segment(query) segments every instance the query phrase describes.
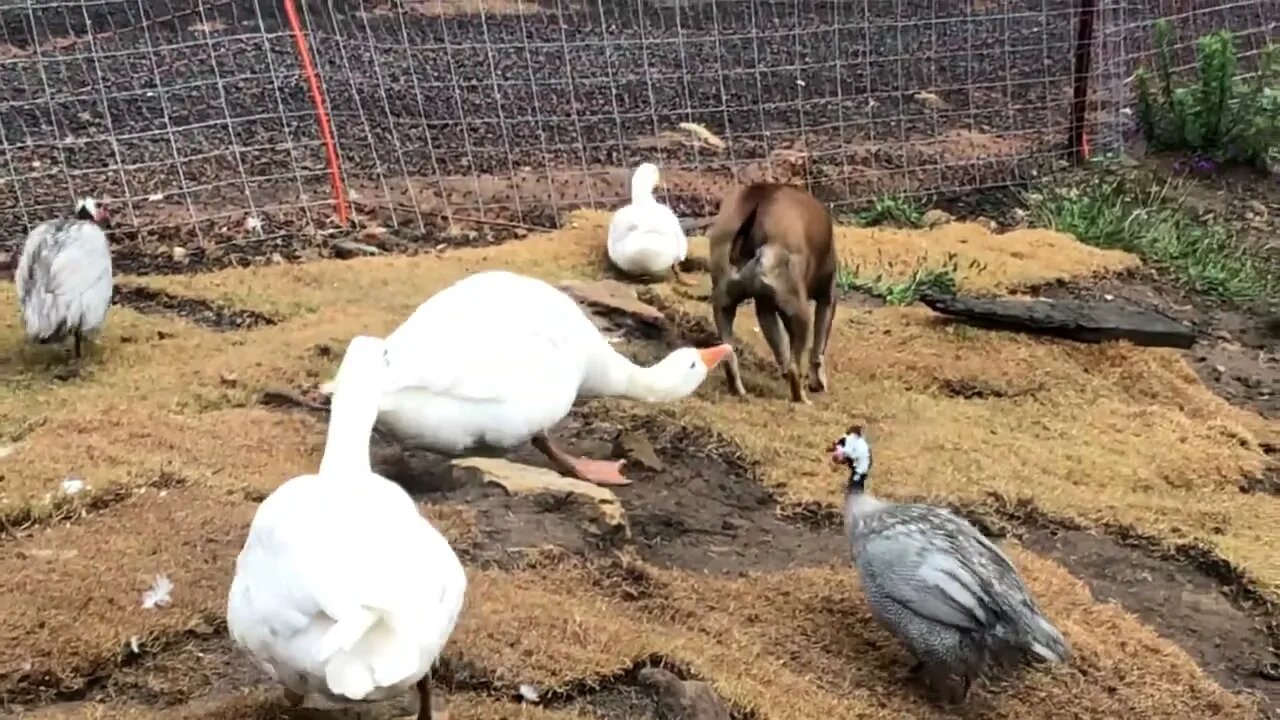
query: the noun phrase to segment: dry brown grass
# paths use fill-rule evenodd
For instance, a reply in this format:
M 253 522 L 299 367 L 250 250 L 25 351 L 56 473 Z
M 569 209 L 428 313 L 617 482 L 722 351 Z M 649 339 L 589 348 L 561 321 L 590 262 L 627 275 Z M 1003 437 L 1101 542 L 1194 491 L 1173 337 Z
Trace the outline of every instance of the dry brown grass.
M 928 230 L 907 230 L 884 227 L 865 228 L 838 225 L 834 236 L 842 266 L 861 269 L 867 275 L 882 273 L 888 279 L 903 280 L 922 264 L 936 265 L 945 261 L 949 253 L 955 253 L 959 266 L 957 280 L 968 292 L 1008 291 L 1034 284 L 1124 270 L 1141 264 L 1136 256 L 1119 250 L 1102 250 L 1078 243 L 1068 235 L 1040 229 L 1025 229 L 996 235 L 974 223 L 951 223 Z M 706 237 L 696 237 L 690 241 L 690 255 L 706 257 L 707 252 Z
M 640 601 L 624 601 L 610 594 L 612 577 L 572 561 L 558 566 L 514 574 L 486 572 L 475 576 L 469 605 L 456 638 L 468 659 L 497 670 L 499 680 L 517 683 L 533 676 L 551 684 L 585 676 L 606 676 L 653 652 L 671 657 L 710 681 L 733 704 L 776 720 L 811 718 L 933 718 L 947 715 L 902 688 L 901 675 L 911 663 L 899 646 L 875 625 L 857 587 L 856 575 L 843 567 L 810 569 L 733 579 L 713 579 L 634 565 L 649 578 Z M 1094 604 L 1083 585 L 1054 564 L 1015 551 L 1014 557 L 1079 655 L 1071 671 L 1027 676 L 1013 692 L 992 694 L 971 709 L 968 718 L 1169 717 L 1244 717 L 1248 705 L 1206 680 L 1185 655 L 1115 607 Z
M 0 438 L 19 439 L 15 453 L 0 460 L 0 512 L 40 504 L 68 474 L 88 479 L 92 494 L 150 482 L 164 470 L 189 482 L 162 495 L 154 489 L 75 521 L 30 531 L 6 543 L 0 569 L 8 580 L 0 595 L 0 674 L 28 669 L 67 679 L 98 663 L 111 663 L 128 637 L 167 636 L 221 615 L 233 563 L 255 506 L 245 496 L 317 467 L 324 427 L 308 417 L 246 407 L 261 389 L 304 384 L 330 376 L 337 361 L 314 350 L 320 344 L 340 350 L 354 333 L 386 333 L 431 292 L 479 268 L 508 267 L 552 280 L 598 273 L 607 214 L 581 213 L 571 229 L 496 248 L 458 251 L 442 257 L 383 258 L 136 280 L 168 291 L 258 309 L 284 319 L 279 325 L 226 335 L 117 310 L 88 378 L 57 384 L 24 350 L 4 360 L 0 398 Z M 1226 404 L 1203 388 L 1175 352 L 1112 345 L 1084 346 L 947 327 L 919 308 L 868 311 L 841 307 L 830 355 L 833 391 L 808 408 L 788 405 L 776 379 L 754 376 L 772 395 L 739 402 L 724 396 L 719 373 L 694 398 L 661 411 L 681 420 L 712 426 L 743 445 L 784 500 L 833 502 L 840 487 L 820 448 L 854 419 L 869 423 L 877 453 L 876 489 L 886 495 L 977 501 L 990 491 L 1031 499 L 1043 509 L 1093 521 L 1118 520 L 1171 539 L 1200 538 L 1274 587 L 1280 579 L 1280 562 L 1268 548 L 1280 519 L 1280 500 L 1237 493 L 1233 480 L 1261 466 L 1260 440 L 1280 436 L 1277 426 Z M 453 649 L 508 682 L 558 683 L 613 672 L 652 652 L 664 654 L 707 677 L 732 701 L 771 717 L 941 717 L 899 682 L 905 655 L 868 618 L 852 573 L 837 567 L 725 580 L 642 567 L 656 590 L 638 603 L 619 600 L 602 570 L 569 561 L 516 573 L 476 572 Z M 1118 608 L 1093 604 L 1080 584 L 1055 565 L 1019 552 L 1016 558 L 1081 655 L 1073 670 L 1027 678 L 1016 693 L 996 694 L 970 712 L 971 717 L 1244 717 L 1244 705 L 1209 682 L 1186 657 Z M 932 258 L 951 253 L 988 264 L 982 275 L 960 278 L 969 287 L 1006 288 L 1132 264 L 1130 257 L 1087 250 L 1049 234 L 1013 245 L 969 225 L 915 235 L 886 231 L 840 231 L 840 255 L 866 264 L 914 262 L 923 246 Z M 166 571 L 177 585 L 174 605 L 156 613 L 139 610 L 137 599 L 153 573 Z M 263 698 L 248 696 L 165 717 L 252 717 Z M 449 534 L 464 547 L 475 535 L 467 508 L 433 509 Z M 470 697 L 454 717 L 513 717 L 514 706 Z M 766 358 L 750 312 L 740 314 L 738 333 Z M 104 707 L 100 718 L 153 717 L 151 710 Z M 960 384 L 1004 396 L 964 400 L 948 394 Z M 658 289 L 692 316 L 706 318 L 706 306 Z M 20 345 L 12 320 L 2 321 L 0 343 Z M 617 401 L 616 412 L 655 411 Z

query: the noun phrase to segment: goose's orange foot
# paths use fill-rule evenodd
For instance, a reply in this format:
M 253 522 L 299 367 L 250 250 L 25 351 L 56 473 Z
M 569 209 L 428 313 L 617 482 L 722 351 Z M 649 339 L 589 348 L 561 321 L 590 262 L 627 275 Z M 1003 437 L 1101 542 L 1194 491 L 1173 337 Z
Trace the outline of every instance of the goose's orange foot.
M 603 486 L 623 486 L 632 484 L 632 482 L 620 473 L 626 460 L 618 460 L 608 461 L 585 458 L 570 458 L 569 462 L 573 476 L 584 481 Z
M 628 485 L 632 482 L 621 474 L 621 469 L 626 460 L 603 461 L 573 456 L 559 447 L 544 433 L 539 433 L 532 438 L 531 443 L 549 459 L 558 471 L 584 481 L 604 486 L 621 486 Z

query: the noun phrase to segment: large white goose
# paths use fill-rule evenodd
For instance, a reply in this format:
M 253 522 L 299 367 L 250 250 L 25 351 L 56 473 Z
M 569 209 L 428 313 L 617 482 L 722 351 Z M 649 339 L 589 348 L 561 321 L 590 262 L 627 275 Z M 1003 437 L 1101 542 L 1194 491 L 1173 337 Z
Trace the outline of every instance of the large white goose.
M 608 230 L 607 251 L 611 262 L 622 271 L 631 275 L 653 277 L 670 270 L 676 281 L 684 282 L 678 271 L 678 264 L 687 257 L 688 241 L 678 218 L 670 208 L 656 199 L 653 194 L 659 179 L 659 168 L 651 163 L 644 163 L 634 170 L 630 186 L 631 202 L 613 213 Z
M 378 426 L 404 446 L 451 455 L 506 450 L 530 441 L 561 473 L 602 485 L 630 484 L 621 473 L 622 462 L 574 457 L 550 440 L 547 431 L 568 415 L 577 397 L 621 396 L 647 402 L 676 401 L 693 393 L 717 364 L 733 350 L 727 343 L 704 349 L 688 347 L 675 350 L 651 367 L 640 367 L 616 351 L 572 298 L 542 280 L 504 271 L 486 271 L 471 275 L 429 297 L 386 341 L 392 377 L 389 391 L 381 396 Z
M 337 374 L 325 449 L 318 474 L 298 476 L 282 484 L 260 504 L 237 562 L 228 602 L 228 627 L 233 640 L 286 689 L 286 695 L 296 706 L 311 697 L 330 703 L 382 700 L 416 685 L 420 700 L 419 720 L 431 720 L 430 670 L 453 630 L 462 607 L 467 581 L 463 567 L 445 538 L 420 513 L 416 504 L 400 486 L 372 472 L 368 443 L 378 411 L 377 400 L 387 378 L 384 341 L 364 336 L 352 339 Z

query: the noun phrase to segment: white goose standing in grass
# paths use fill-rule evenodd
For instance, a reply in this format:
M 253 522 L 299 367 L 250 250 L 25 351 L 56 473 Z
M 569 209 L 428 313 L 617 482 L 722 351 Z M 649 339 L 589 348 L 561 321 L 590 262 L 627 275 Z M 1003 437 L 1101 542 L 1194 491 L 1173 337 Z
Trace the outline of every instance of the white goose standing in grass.
M 75 217 L 46 221 L 33 228 L 26 238 L 14 275 L 26 340 L 40 344 L 60 342 L 69 335 L 74 337 L 74 358 L 81 358 L 83 338 L 97 334 L 103 326 L 110 304 L 113 287 L 111 254 L 107 239 L 100 225 L 107 219 L 107 212 L 91 196 L 78 201 Z
M 651 163 L 644 163 L 634 170 L 630 185 L 631 201 L 613 214 L 608 230 L 607 251 L 611 262 L 625 273 L 636 276 L 654 277 L 670 270 L 675 279 L 683 283 L 677 265 L 687 257 L 688 241 L 678 218 L 671 209 L 653 196 L 659 179 L 659 168 Z
M 431 720 L 430 671 L 452 632 L 463 604 L 467 581 L 463 566 L 445 538 L 420 513 L 415 501 L 398 485 L 371 471 L 369 443 L 387 373 L 384 341 L 362 335 L 351 340 L 337 374 L 325 449 L 318 474 L 298 476 L 282 484 L 260 504 L 237 562 L 228 602 L 228 627 L 233 640 L 286 689 L 286 696 L 296 705 L 313 696 L 332 703 L 382 700 L 416 685 L 420 700 L 419 720 Z
M 621 475 L 622 462 L 573 457 L 550 439 L 547 431 L 567 416 L 578 397 L 620 396 L 653 403 L 681 400 L 695 391 L 714 367 L 733 350 L 727 343 L 704 349 L 681 347 L 650 367 L 639 366 L 615 350 L 571 297 L 541 280 L 505 271 L 486 271 L 471 275 L 434 294 L 386 339 L 392 381 L 379 403 L 378 426 L 404 446 L 456 456 L 468 453 L 503 451 L 530 441 L 561 473 L 602 485 L 625 485 L 631 482 Z M 320 392 L 329 392 L 333 384 L 325 383 Z
M 906 644 L 918 661 L 910 672 L 934 680 L 957 674 L 963 681 L 962 697 L 967 696 L 972 680 L 995 666 L 1009 666 L 1027 660 L 1061 664 L 1069 661 L 1072 652 L 1062 634 L 1042 613 L 1019 574 L 1006 555 L 970 523 L 946 509 L 924 504 L 899 504 L 878 499 L 864 492 L 871 465 L 871 451 L 860 426 L 854 426 L 832 449 L 832 461 L 850 466 L 850 475 L 846 486 L 845 521 L 855 563 L 874 618 Z

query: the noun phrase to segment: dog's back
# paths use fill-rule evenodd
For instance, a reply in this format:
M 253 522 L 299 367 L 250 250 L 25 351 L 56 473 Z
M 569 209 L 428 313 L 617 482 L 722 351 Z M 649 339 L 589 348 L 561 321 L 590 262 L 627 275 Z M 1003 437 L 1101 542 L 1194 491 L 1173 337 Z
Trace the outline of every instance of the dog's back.
M 794 186 L 772 183 L 760 183 L 736 188 L 723 200 L 718 214 L 708 233 L 711 270 L 714 282 L 728 274 L 731 267 L 740 268 L 757 256 L 766 245 L 779 251 L 776 261 L 784 261 L 793 266 L 799 265 L 800 275 L 811 294 L 816 286 L 828 281 L 836 269 L 831 217 L 825 206 L 805 190 Z M 772 265 L 775 258 L 760 258 L 765 266 Z

